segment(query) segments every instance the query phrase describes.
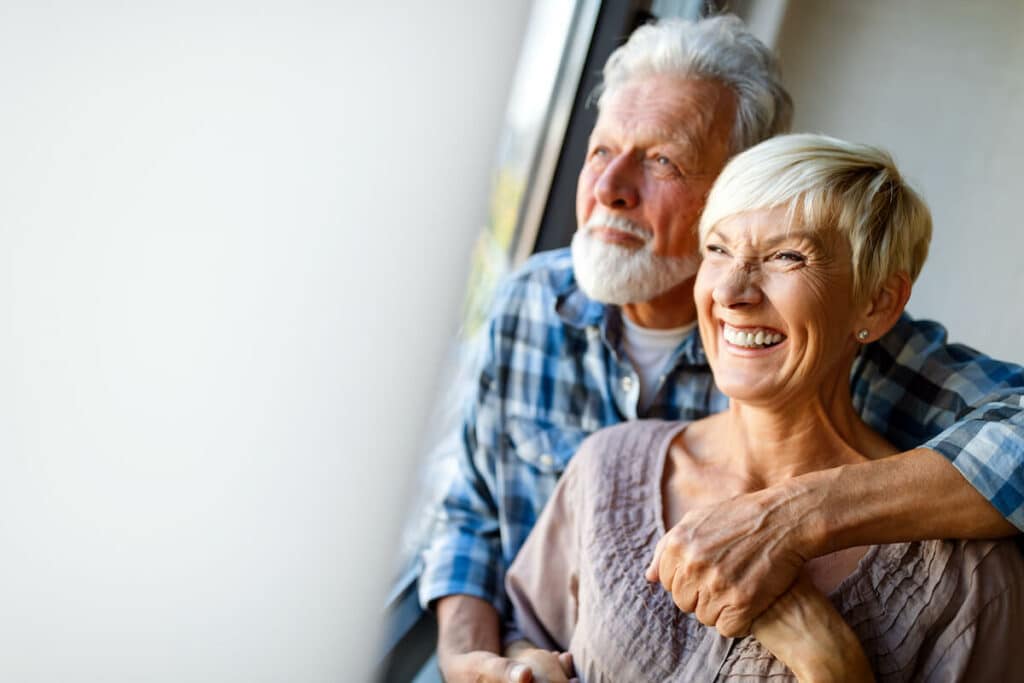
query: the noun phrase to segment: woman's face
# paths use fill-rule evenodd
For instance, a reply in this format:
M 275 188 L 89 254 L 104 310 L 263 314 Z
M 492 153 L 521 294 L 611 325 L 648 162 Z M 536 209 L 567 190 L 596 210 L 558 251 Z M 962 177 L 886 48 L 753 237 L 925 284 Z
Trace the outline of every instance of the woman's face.
M 836 389 L 838 380 L 848 386 L 849 366 L 858 347 L 854 337 L 856 312 L 852 297 L 851 251 L 846 238 L 831 230 L 813 231 L 788 221 L 784 207 L 736 214 L 719 222 L 709 233 L 702 251 L 703 259 L 696 279 L 695 296 L 701 334 L 717 385 L 729 397 L 751 403 L 791 401 Z

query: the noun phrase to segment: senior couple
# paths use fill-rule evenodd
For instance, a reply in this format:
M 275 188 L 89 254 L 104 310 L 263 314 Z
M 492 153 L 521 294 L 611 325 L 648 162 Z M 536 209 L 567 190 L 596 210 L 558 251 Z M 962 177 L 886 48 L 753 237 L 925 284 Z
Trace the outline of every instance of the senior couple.
M 693 23 L 676 21 L 641 27 L 609 60 L 577 197 L 578 228 L 571 250 L 538 255 L 507 283 L 492 314 L 474 396 L 465 408 L 459 464 L 420 578 L 421 601 L 439 617 L 439 663 L 447 681 L 880 680 L 1014 680 L 1024 672 L 1024 565 L 1014 545 L 1004 539 L 1024 525 L 1024 370 L 947 342 L 939 324 L 912 320 L 902 312 L 927 253 L 932 223 L 927 209 L 881 150 L 821 136 L 785 136 L 792 110 L 773 57 L 733 16 Z

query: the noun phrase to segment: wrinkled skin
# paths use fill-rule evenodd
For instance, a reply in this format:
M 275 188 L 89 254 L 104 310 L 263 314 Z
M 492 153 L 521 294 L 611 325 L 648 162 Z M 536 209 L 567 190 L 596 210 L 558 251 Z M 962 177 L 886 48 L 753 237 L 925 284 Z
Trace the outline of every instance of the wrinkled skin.
M 690 510 L 660 540 L 646 574 L 648 580 L 659 583 L 672 594 L 673 600 L 681 610 L 693 613 L 704 624 L 716 627 L 725 637 L 738 637 L 749 633 L 751 622 L 791 586 L 808 558 L 801 549 L 803 529 L 799 520 L 788 516 L 796 497 L 814 495 L 809 491 L 800 492 L 795 488 L 780 496 L 774 489 L 744 495 Z

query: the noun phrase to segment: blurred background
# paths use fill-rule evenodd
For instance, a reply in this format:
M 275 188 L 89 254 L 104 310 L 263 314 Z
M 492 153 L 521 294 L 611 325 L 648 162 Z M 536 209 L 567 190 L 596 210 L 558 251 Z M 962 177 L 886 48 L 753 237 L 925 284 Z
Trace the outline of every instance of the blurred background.
M 936 220 L 931 256 L 909 305 L 912 315 L 943 321 L 953 338 L 1005 359 L 1024 363 L 1024 259 L 1014 201 L 1024 185 L 1024 139 L 1015 128 L 1024 100 L 1024 4 L 1013 0 L 788 0 L 535 0 L 531 2 L 329 3 L 274 0 L 150 3 L 0 1 L 0 315 L 0 681 L 317 681 L 410 680 L 431 652 L 433 634 L 410 598 L 416 552 L 427 530 L 423 512 L 443 486 L 450 464 L 429 456 L 443 440 L 462 384 L 457 370 L 498 280 L 533 252 L 569 244 L 575 182 L 596 112 L 586 104 L 606 58 L 635 27 L 654 18 L 734 10 L 778 53 L 797 108 L 794 127 L 885 146 L 931 206 Z
M 0 2 L 0 550 L 0 680 L 14 683 L 370 681 L 380 634 L 380 616 L 440 362 L 457 326 L 473 240 L 486 221 L 491 168 L 529 8 L 525 3 L 230 0 L 125 3 L 113 1 Z

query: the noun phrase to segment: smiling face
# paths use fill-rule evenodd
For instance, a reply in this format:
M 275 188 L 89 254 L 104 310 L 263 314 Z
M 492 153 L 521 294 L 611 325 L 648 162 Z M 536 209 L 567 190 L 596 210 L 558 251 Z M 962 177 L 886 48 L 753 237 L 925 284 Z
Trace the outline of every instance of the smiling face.
M 696 269 L 697 236 L 695 226 L 710 187 L 727 160 L 735 106 L 733 92 L 717 82 L 668 75 L 652 75 L 636 79 L 607 94 L 589 143 L 587 158 L 579 177 L 577 197 L 578 230 L 573 242 L 574 263 L 582 286 L 593 297 L 612 303 L 630 303 L 647 300 L 692 277 Z
M 736 214 L 719 221 L 708 233 L 695 286 L 695 294 L 700 330 L 717 385 L 730 398 L 751 403 L 778 405 L 833 391 L 839 382 L 848 383 L 849 367 L 858 348 L 853 336 L 860 310 L 853 299 L 853 277 L 850 245 L 837 231 L 811 231 L 791 222 L 785 206 Z

